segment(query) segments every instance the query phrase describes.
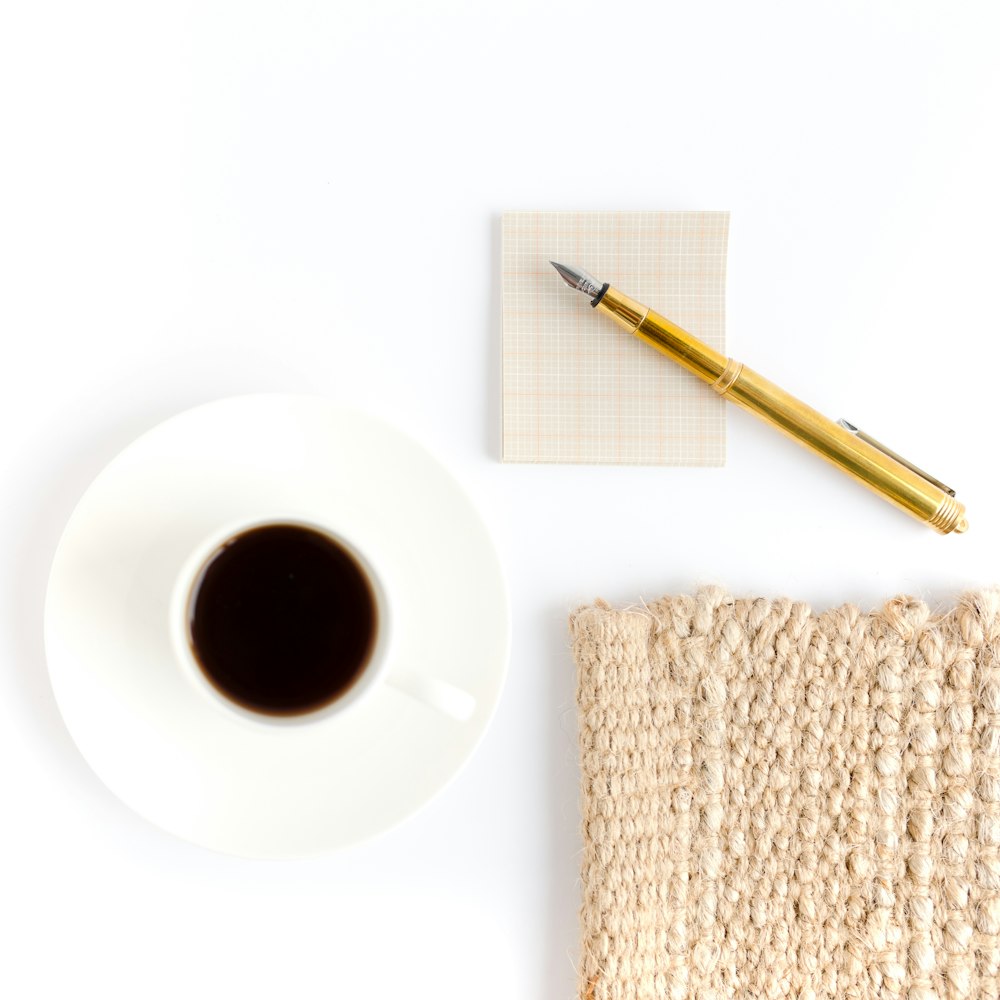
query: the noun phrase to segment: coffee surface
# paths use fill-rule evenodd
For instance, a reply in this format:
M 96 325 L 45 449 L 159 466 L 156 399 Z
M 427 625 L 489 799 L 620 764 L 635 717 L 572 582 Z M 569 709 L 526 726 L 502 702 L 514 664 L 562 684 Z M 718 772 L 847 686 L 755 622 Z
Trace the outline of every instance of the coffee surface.
M 210 558 L 193 586 L 188 629 L 192 651 L 205 676 L 224 695 L 246 709 L 272 715 L 298 715 L 321 709 L 347 693 L 361 676 L 370 659 L 378 629 L 377 608 L 371 584 L 352 554 L 329 537 L 310 528 L 292 524 L 270 524 L 248 530 L 229 539 Z

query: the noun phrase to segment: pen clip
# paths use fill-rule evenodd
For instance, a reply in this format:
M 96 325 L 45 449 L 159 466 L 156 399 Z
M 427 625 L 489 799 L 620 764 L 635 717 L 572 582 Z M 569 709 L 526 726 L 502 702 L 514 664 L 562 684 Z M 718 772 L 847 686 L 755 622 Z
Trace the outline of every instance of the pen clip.
M 889 457 L 918 475 L 950 496 L 955 497 L 955 491 L 936 478 L 930 475 L 857 427 L 846 420 L 842 418 L 837 421 L 838 425 L 874 447 Z

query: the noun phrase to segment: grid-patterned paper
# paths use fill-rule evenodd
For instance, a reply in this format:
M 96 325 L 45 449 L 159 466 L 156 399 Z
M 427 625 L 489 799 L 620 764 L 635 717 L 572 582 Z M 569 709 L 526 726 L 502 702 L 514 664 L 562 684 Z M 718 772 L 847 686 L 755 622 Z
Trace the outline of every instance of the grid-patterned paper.
M 588 298 L 567 287 L 550 265 L 550 259 L 580 267 L 664 315 L 724 354 L 725 278 L 729 214 L 725 212 L 507 212 L 502 219 L 503 390 L 503 460 L 511 462 L 594 463 L 650 465 L 717 466 L 725 462 L 725 403 L 705 384 L 592 309 Z

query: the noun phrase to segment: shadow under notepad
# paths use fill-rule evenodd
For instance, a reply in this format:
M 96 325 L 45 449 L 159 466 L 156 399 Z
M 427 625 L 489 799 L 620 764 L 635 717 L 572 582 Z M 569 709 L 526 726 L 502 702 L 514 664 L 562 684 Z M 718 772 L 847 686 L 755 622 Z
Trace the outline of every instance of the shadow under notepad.
M 484 373 L 486 406 L 485 415 L 486 422 L 485 441 L 487 454 L 498 461 L 502 461 L 502 222 L 499 213 L 490 217 L 489 248 L 490 276 L 486 323 L 488 335 L 487 365 Z

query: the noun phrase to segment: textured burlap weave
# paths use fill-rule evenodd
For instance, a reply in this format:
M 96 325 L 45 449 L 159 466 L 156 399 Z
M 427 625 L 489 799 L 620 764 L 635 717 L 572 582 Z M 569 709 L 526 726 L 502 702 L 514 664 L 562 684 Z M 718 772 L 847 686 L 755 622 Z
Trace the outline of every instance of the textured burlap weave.
M 869 615 L 849 605 L 814 616 L 807 605 L 790 601 L 736 600 L 714 589 L 622 612 L 600 604 L 575 612 L 570 626 L 577 665 L 584 825 L 581 996 L 598 1000 L 662 998 L 981 998 L 998 996 L 1000 909 L 1000 590 L 968 594 L 940 617 L 918 601 L 899 597 Z

